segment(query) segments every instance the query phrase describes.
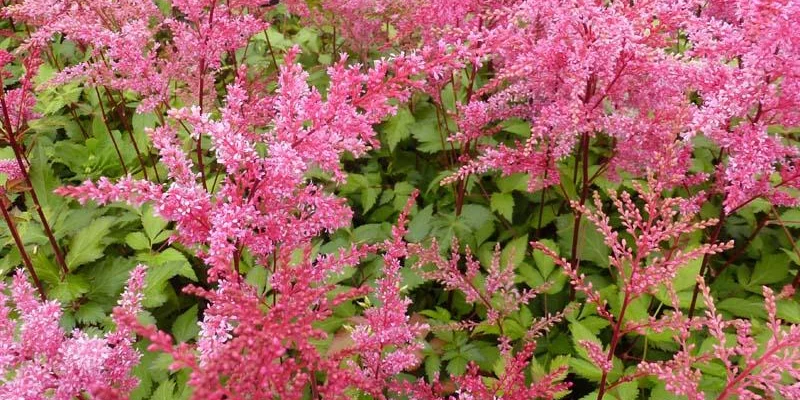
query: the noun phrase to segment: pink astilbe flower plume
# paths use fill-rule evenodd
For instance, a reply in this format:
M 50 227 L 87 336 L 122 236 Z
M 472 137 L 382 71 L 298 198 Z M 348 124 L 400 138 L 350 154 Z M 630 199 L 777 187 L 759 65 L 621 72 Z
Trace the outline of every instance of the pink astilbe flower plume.
M 417 339 L 428 328 L 423 324 L 409 322 L 407 311 L 410 300 L 401 294 L 400 259 L 408 256 L 407 244 L 403 238 L 407 232 L 406 225 L 408 214 L 419 192 L 415 191 L 411 195 L 405 208 L 400 215 L 397 225 L 393 227 L 392 238 L 383 243 L 383 271 L 384 277 L 377 280 L 376 296 L 380 304 L 364 311 L 365 323 L 355 326 L 352 335 L 354 348 L 360 359 L 360 366 L 353 361 L 354 373 L 359 387 L 369 394 L 380 398 L 384 389 L 397 384 L 394 380 L 397 374 L 418 364 L 420 358 L 416 353 L 424 347 Z
M 224 171 L 215 193 L 209 193 L 193 171 L 191 158 L 181 146 L 177 128 L 172 125 L 163 125 L 148 132 L 167 169 L 171 183 L 166 187 L 125 177 L 115 185 L 103 178 L 97 183 L 87 182 L 80 186 L 59 188 L 58 192 L 84 202 L 91 199 L 99 202 L 126 201 L 134 205 L 152 201 L 159 216 L 178 224 L 173 240 L 196 249 L 210 267 L 211 278 L 224 277 L 233 272 L 232 262 L 245 248 L 264 263 L 279 245 L 288 248 L 302 246 L 318 234 L 348 225 L 352 214 L 342 200 L 324 192 L 321 185 L 312 183 L 305 176 L 314 167 L 331 174 L 334 180 L 340 181 L 344 178 L 338 160 L 345 151 L 358 157 L 377 144 L 372 126 L 395 110 L 390 101 L 407 99 L 410 93 L 408 84 L 423 66 L 412 56 L 380 61 L 362 73 L 359 66 L 346 66 L 344 58 L 330 69 L 331 82 L 327 100 L 305 82 L 308 76 L 294 61 L 297 49 L 288 52 L 280 77 L 276 95 L 260 95 L 246 92 L 242 74 L 228 89 L 227 104 L 221 111 L 221 119 L 217 121 L 198 107 L 171 110 L 168 114 L 174 120 L 191 129 L 190 135 L 197 139 L 203 135 L 211 138 L 211 147 Z M 258 145 L 266 145 L 266 155 L 256 151 Z
M 141 308 L 144 273 L 144 267 L 139 266 L 132 271 L 128 284 L 114 312 L 114 319 L 118 326 L 117 330 L 108 333 L 103 337 L 93 337 L 77 329 L 69 334 L 60 329 L 59 323 L 62 313 L 60 304 L 55 301 L 40 301 L 34 294 L 34 289 L 23 272 L 19 270 L 13 278 L 10 299 L 6 293 L 4 284 L 0 289 L 0 377 L 0 397 L 29 400 L 50 399 L 69 400 L 86 393 L 96 398 L 113 399 L 124 399 L 138 384 L 138 379 L 132 376 L 132 369 L 139 363 L 140 353 L 132 347 L 135 338 L 121 321 L 127 318 L 134 318 Z M 13 309 L 18 315 L 16 320 L 10 316 Z M 8 305 L 11 300 L 14 304 L 13 308 Z
M 698 352 L 695 346 L 687 343 L 688 330 L 680 333 L 682 347 L 672 360 L 664 362 L 643 362 L 638 368 L 665 381 L 667 390 L 692 399 L 705 399 L 704 394 L 697 389 L 703 377 L 702 371 L 696 367 L 699 361 L 716 361 L 725 366 L 725 383 L 717 399 L 760 399 L 780 395 L 788 399 L 796 399 L 800 394 L 797 383 L 800 377 L 800 325 L 785 323 L 777 318 L 776 296 L 769 287 L 762 288 L 767 319 L 765 326 L 758 330 L 769 336 L 766 341 L 760 340 L 760 334 L 749 320 L 725 320 L 718 312 L 709 288 L 702 279 L 697 277 L 706 306 L 705 316 L 697 318 L 715 343 L 704 351 Z
M 407 255 L 403 238 L 406 218 L 413 196 L 402 215 L 391 239 L 381 245 L 358 246 L 335 254 L 313 257 L 310 246 L 293 249 L 303 251 L 301 260 L 292 262 L 292 250 L 282 249 L 277 253 L 270 278 L 271 291 L 261 294 L 252 286 L 236 276 L 218 281 L 215 289 L 208 290 L 189 286 L 185 291 L 205 298 L 209 304 L 200 323 L 201 331 L 196 345 L 173 345 L 170 336 L 152 326 L 141 326 L 132 318 L 125 319 L 127 329 L 133 329 L 151 340 L 150 350 L 164 351 L 174 356 L 173 368 L 191 368 L 191 375 L 188 382 L 193 388 L 193 397 L 199 399 L 245 398 L 252 399 L 302 399 L 307 388 L 324 398 L 345 399 L 355 389 L 378 396 L 400 384 L 395 381 L 397 374 L 416 365 L 419 361 L 416 352 L 422 348 L 417 338 L 426 326 L 410 322 L 406 312 L 409 301 L 400 292 L 399 259 Z M 354 265 L 377 251 L 384 251 L 385 276 L 377 281 L 376 295 L 381 304 L 365 310 L 362 323 L 353 329 L 351 346 L 341 351 L 325 353 L 318 345 L 333 334 L 320 328 L 318 324 L 332 316 L 334 308 L 343 303 L 365 296 L 369 291 L 367 286 L 334 292 L 337 286 L 326 281 L 349 265 Z M 324 373 L 321 380 L 317 373 Z
M 562 268 L 576 290 L 585 294 L 587 302 L 594 305 L 598 315 L 606 319 L 613 328 L 611 340 L 606 352 L 597 342 L 585 341 L 580 343 L 586 350 L 589 357 L 602 371 L 598 397 L 602 398 L 607 388 L 609 375 L 617 347 L 624 335 L 634 332 L 644 332 L 648 329 L 663 330 L 678 327 L 684 335 L 688 335 L 688 329 L 696 324 L 682 314 L 672 283 L 679 269 L 687 266 L 689 262 L 705 255 L 716 254 L 732 247 L 733 243 L 708 243 L 686 250 L 680 248 L 682 237 L 716 224 L 715 220 L 695 222 L 696 213 L 684 207 L 684 198 L 664 198 L 660 190 L 646 189 L 641 182 L 634 181 L 633 185 L 644 206 L 638 206 L 629 192 L 618 193 L 611 191 L 610 197 L 619 214 L 625 236 L 612 227 L 610 217 L 603 210 L 602 200 L 596 191 L 594 197 L 594 210 L 573 201 L 572 206 L 593 223 L 598 231 L 603 234 L 605 244 L 610 248 L 609 263 L 622 297 L 618 311 L 611 311 L 607 306 L 609 301 L 603 297 L 576 265 L 562 258 L 543 244 L 534 242 L 532 246 L 548 255 Z M 649 316 L 645 319 L 635 320 L 626 314 L 630 305 L 636 300 L 646 295 L 654 295 L 663 288 L 670 294 L 675 309 L 657 318 Z M 651 173 L 647 182 L 650 187 L 662 187 Z M 693 386 L 683 386 L 679 393 L 686 394 Z M 686 336 L 681 336 L 679 343 L 686 343 Z

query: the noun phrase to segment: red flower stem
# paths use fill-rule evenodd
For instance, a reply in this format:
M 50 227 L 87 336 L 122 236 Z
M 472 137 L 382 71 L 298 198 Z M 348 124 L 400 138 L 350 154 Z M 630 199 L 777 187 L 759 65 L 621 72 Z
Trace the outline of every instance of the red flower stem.
M 726 214 L 724 208 L 720 212 L 720 216 L 709 241 L 712 244 L 716 242 L 720 235 L 725 221 Z M 699 293 L 700 287 L 699 283 L 696 283 L 693 292 L 692 298 L 688 312 L 688 318 L 692 318 L 694 314 Z M 710 260 L 711 256 L 709 253 L 704 254 L 699 273 L 699 276 L 704 278 L 708 268 L 708 264 Z
M 5 99 L 5 92 L 4 88 L 0 90 L 0 104 L 2 107 L 4 124 L 8 141 L 14 152 L 18 167 L 27 185 L 30 189 L 29 192 L 49 242 L 55 254 L 57 262 L 62 270 L 62 279 L 69 272 L 62 252 L 53 234 L 49 224 L 46 218 L 24 162 L 24 154 L 23 150 L 17 141 L 12 126 L 10 117 L 8 113 L 8 108 Z
M 581 140 L 581 148 L 580 150 L 582 158 L 581 162 L 582 166 L 583 180 L 581 189 L 581 193 L 579 201 L 580 206 L 584 205 L 588 197 L 590 181 L 588 172 L 589 154 L 589 146 L 590 140 L 588 132 L 583 132 Z M 578 251 L 578 242 L 582 217 L 582 212 L 575 210 L 574 217 L 572 243 L 570 263 L 576 272 L 579 266 Z M 570 286 L 570 300 L 574 300 L 575 294 L 574 288 Z M 577 167 L 577 159 L 576 164 Z
M 6 203 L 4 198 L 0 198 L 0 208 L 2 208 L 2 214 L 23 260 L 23 262 L 37 289 L 42 300 L 46 300 L 46 295 L 39 279 L 35 271 L 32 263 L 26 251 L 20 236 L 12 219 L 6 208 Z
M 100 107 L 103 121 L 116 152 L 119 161 L 125 175 L 128 175 L 128 171 L 116 140 L 110 128 L 105 110 L 101 96 L 98 88 L 95 85 L 95 91 L 98 99 L 98 103 Z
M 621 337 L 621 328 L 623 323 L 626 310 L 631 300 L 630 296 L 630 292 L 626 290 L 625 298 L 621 307 L 619 316 L 617 317 L 617 321 L 614 328 L 607 358 L 608 361 L 612 361 Z M 608 371 L 603 371 L 599 388 L 597 400 L 602 400 L 603 397 L 607 389 L 607 385 Z

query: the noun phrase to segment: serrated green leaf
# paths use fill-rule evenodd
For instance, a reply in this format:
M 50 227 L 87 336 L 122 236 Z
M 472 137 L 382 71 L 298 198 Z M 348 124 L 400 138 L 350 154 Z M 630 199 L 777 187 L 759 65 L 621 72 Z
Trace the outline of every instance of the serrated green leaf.
M 779 282 L 787 278 L 789 269 L 790 259 L 786 254 L 780 253 L 764 255 L 756 264 L 750 279 L 749 286 L 759 288 L 763 285 L 767 285 Z
M 150 240 L 154 243 L 158 235 L 166 226 L 167 222 L 162 219 L 154 214 L 152 208 L 148 207 L 142 214 L 142 223 L 145 233 Z
M 602 377 L 602 371 L 599 367 L 592 363 L 584 359 L 574 358 L 569 359 L 570 370 L 579 376 L 593 382 L 599 382 Z
M 508 220 L 512 220 L 513 214 L 514 201 L 513 196 L 509 193 L 492 193 L 490 201 L 491 210 L 499 214 Z
M 794 228 L 800 228 L 800 209 L 796 208 L 793 208 L 786 211 L 781 214 L 781 221 L 784 226 Z
M 543 252 L 540 250 L 536 249 L 532 252 L 535 265 L 543 277 L 549 277 L 554 269 L 556 265 L 554 260 Z M 558 245 L 551 240 L 547 239 L 537 241 L 557 254 L 559 253 Z
M 593 224 L 584 218 L 580 224 L 578 246 L 578 256 L 581 260 L 590 261 L 602 267 L 607 267 L 609 264 L 609 249 L 605 244 L 603 235 L 598 232 Z M 559 242 L 559 247 L 563 249 L 571 249 L 574 223 L 574 217 L 571 215 L 564 215 L 557 218 L 556 223 Z
M 522 262 L 528 249 L 528 239 L 526 235 L 510 241 L 505 246 L 501 252 L 500 257 L 500 264 L 502 268 L 517 268 Z
M 176 318 L 172 326 L 172 334 L 175 339 L 180 342 L 186 342 L 195 338 L 200 331 L 200 327 L 198 325 L 198 306 L 194 305 L 186 311 Z
M 423 209 L 410 219 L 407 233 L 405 237 L 409 242 L 416 243 L 424 239 L 430 231 L 432 227 L 431 223 L 433 211 L 432 204 Z
M 462 211 L 459 220 L 463 221 L 470 229 L 476 230 L 480 228 L 485 224 L 493 219 L 491 211 L 484 206 L 473 204 L 467 204 L 462 207 Z
M 93 221 L 90 225 L 77 233 L 73 238 L 66 257 L 66 262 L 70 270 L 74 270 L 78 267 L 89 262 L 96 260 L 103 256 L 103 252 L 106 246 L 104 241 L 114 223 L 114 218 L 108 217 L 103 217 Z
M 408 138 L 411 136 L 410 127 L 415 122 L 415 118 L 406 107 L 397 108 L 397 113 L 391 117 L 382 125 L 381 130 L 386 136 L 386 142 L 390 151 L 394 151 L 395 147 L 403 140 Z
M 79 309 L 75 313 L 75 318 L 79 323 L 84 324 L 94 324 L 99 322 L 103 320 L 106 316 L 102 305 L 95 302 L 88 302 L 88 303 L 81 305 Z
M 172 380 L 168 380 L 161 383 L 151 396 L 151 400 L 176 400 L 174 393 L 175 388 L 175 384 Z
M 125 243 L 133 249 L 136 250 L 144 250 L 150 248 L 150 240 L 141 232 L 132 232 L 125 236 Z

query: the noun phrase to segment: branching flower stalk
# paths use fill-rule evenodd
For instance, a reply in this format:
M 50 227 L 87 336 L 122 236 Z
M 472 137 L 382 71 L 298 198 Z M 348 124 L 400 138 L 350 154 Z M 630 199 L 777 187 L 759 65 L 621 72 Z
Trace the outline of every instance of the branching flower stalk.
M 596 191 L 594 197 L 594 210 L 573 201 L 572 206 L 596 226 L 598 231 L 603 234 L 605 243 L 611 250 L 609 261 L 614 270 L 623 297 L 618 313 L 612 313 L 606 309 L 607 302 L 574 266 L 540 243 L 531 243 L 535 248 L 544 252 L 563 268 L 576 290 L 585 294 L 588 302 L 595 305 L 598 315 L 608 320 L 613 328 L 607 353 L 603 354 L 599 346 L 591 342 L 585 342 L 589 355 L 602 371 L 598 392 L 598 399 L 602 399 L 606 393 L 609 373 L 621 339 L 627 333 L 632 331 L 634 326 L 625 318 L 628 307 L 633 301 L 646 294 L 653 294 L 662 287 L 669 289 L 678 270 L 690 261 L 708 254 L 715 254 L 732 247 L 733 243 L 709 243 L 686 250 L 671 250 L 664 252 L 661 243 L 675 241 L 683 235 L 716 225 L 716 220 L 693 222 L 697 212 L 683 198 L 662 198 L 658 189 L 663 186 L 652 176 L 648 182 L 651 189 L 647 189 L 638 182 L 634 182 L 634 187 L 644 205 L 641 211 L 627 191 L 619 195 L 611 191 L 610 196 L 621 217 L 621 225 L 625 228 L 625 232 L 633 241 L 629 244 L 628 240 L 612 227 L 610 218 L 603 210 L 602 200 Z
M 0 88 L 0 108 L 2 108 L 3 129 L 5 138 L 12 148 L 19 171 L 28 187 L 28 192 L 48 240 L 62 273 L 61 278 L 63 279 L 69 271 L 62 251 L 54 235 L 46 217 L 29 174 L 24 150 L 18 140 L 20 127 L 23 126 L 32 106 L 32 96 L 28 93 L 32 88 L 31 80 L 37 66 L 33 61 L 27 64 L 27 72 L 22 81 L 22 87 L 15 90 L 15 102 L 9 102 L 6 87 Z M 0 68 L 4 67 L 10 60 L 10 55 L 6 54 L 1 56 Z M 19 107 L 13 120 L 9 106 Z M 27 60 L 34 60 L 35 55 Z M 4 71 L 0 76 L 6 76 Z

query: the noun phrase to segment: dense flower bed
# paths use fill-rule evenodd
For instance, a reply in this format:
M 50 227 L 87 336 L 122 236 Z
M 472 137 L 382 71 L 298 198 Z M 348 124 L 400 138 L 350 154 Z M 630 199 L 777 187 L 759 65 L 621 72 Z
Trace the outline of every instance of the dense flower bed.
M 6 229 L 0 231 L 0 270 L 11 284 L 0 287 L 0 397 L 12 399 L 490 399 L 579 398 L 800 399 L 800 246 L 800 32 L 800 0 L 533 1 L 529 0 L 224 0 L 6 0 L 1 12 L 0 199 Z

